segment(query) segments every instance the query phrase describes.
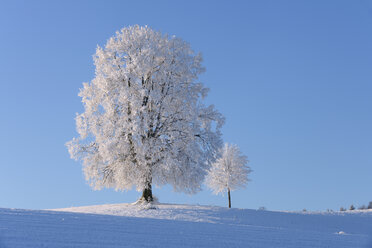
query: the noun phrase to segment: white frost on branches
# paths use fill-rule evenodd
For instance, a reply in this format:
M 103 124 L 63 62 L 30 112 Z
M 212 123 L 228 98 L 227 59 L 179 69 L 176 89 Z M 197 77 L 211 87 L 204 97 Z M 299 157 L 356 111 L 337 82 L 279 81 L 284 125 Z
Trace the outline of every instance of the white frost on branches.
M 220 151 L 220 156 L 212 166 L 210 169 L 206 178 L 206 183 L 208 187 L 212 189 L 215 194 L 224 193 L 229 190 L 233 191 L 239 188 L 244 188 L 249 180 L 248 175 L 251 171 L 250 167 L 247 165 L 248 161 L 246 156 L 242 155 L 237 145 L 231 145 L 226 143 Z
M 206 106 L 201 102 L 209 90 L 196 81 L 199 75 L 205 69 L 201 66 L 202 56 L 193 52 L 188 43 L 178 38 L 166 36 L 147 27 L 134 26 L 124 28 L 109 40 L 104 48 L 98 47 L 94 58 L 96 68 L 95 77 L 90 83 L 84 83 L 79 95 L 82 99 L 85 111 L 76 117 L 78 136 L 66 144 L 72 158 L 83 161 L 83 172 L 93 188 L 111 187 L 117 190 L 130 190 L 133 186 L 140 192 L 153 183 L 160 186 L 169 183 L 178 191 L 193 193 L 198 191 L 205 176 L 205 171 L 214 160 L 216 151 L 222 146 L 220 129 L 224 121 L 222 115 L 211 106 Z

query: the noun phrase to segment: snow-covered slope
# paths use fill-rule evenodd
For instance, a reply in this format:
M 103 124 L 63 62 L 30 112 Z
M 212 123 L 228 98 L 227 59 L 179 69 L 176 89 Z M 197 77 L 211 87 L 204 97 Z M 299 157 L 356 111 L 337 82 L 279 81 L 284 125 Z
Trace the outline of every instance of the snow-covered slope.
M 15 247 L 256 247 L 269 248 L 292 247 L 310 248 L 317 247 L 372 247 L 372 212 L 298 213 L 261 211 L 242 209 L 228 209 L 219 207 L 161 204 L 156 204 L 154 209 L 135 204 L 112 204 L 105 205 L 69 208 L 50 211 L 42 211 L 11 209 L 0 209 L 0 247 L 10 248 Z

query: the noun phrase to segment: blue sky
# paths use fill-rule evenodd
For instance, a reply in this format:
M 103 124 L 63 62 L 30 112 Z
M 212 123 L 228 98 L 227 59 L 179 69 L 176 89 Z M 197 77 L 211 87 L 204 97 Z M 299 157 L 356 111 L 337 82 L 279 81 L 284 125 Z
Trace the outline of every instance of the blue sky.
M 139 192 L 92 191 L 84 180 L 80 164 L 70 159 L 64 144 L 76 135 L 74 116 L 83 110 L 78 93 L 83 84 L 94 77 L 93 55 L 97 44 L 101 46 L 120 28 L 134 24 L 147 25 L 159 31 L 180 37 L 189 42 L 195 51 L 202 52 L 206 71 L 200 79 L 211 90 L 207 102 L 215 105 L 226 118 L 223 135 L 225 141 L 238 144 L 249 159 L 253 172 L 247 189 L 232 192 L 232 206 L 242 208 L 256 208 L 263 206 L 272 210 L 323 210 L 365 204 L 371 201 L 372 153 L 372 1 L 292 1 L 0 1 L 0 86 L 0 124 L 0 207 L 42 209 L 107 203 L 134 202 L 139 196 Z M 227 197 L 215 196 L 207 189 L 193 196 L 173 192 L 169 187 L 154 188 L 154 194 L 163 202 L 227 206 Z

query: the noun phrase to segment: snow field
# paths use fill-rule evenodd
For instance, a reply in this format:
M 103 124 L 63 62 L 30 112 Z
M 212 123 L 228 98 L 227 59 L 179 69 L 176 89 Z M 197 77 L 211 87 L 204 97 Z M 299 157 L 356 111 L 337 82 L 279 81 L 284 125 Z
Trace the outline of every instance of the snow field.
M 112 204 L 106 205 L 68 208 L 51 211 L 8 209 L 0 209 L 0 248 L 27 247 L 138 247 L 259 247 L 263 248 L 284 247 L 338 247 L 372 247 L 372 213 L 367 211 L 352 213 L 296 213 L 264 211 L 241 209 L 230 209 L 218 207 L 183 205 L 155 204 L 156 209 L 148 209 L 136 204 Z

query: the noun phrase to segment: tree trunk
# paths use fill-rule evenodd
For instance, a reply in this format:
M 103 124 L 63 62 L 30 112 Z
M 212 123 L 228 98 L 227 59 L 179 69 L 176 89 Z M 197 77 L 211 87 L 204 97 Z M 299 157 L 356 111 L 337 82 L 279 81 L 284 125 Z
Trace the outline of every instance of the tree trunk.
M 153 201 L 152 188 L 151 182 L 147 182 L 147 186 L 143 191 L 141 199 L 146 201 L 147 202 L 151 202 Z
M 228 187 L 228 198 L 229 204 L 229 208 L 231 208 L 231 199 L 230 190 Z

